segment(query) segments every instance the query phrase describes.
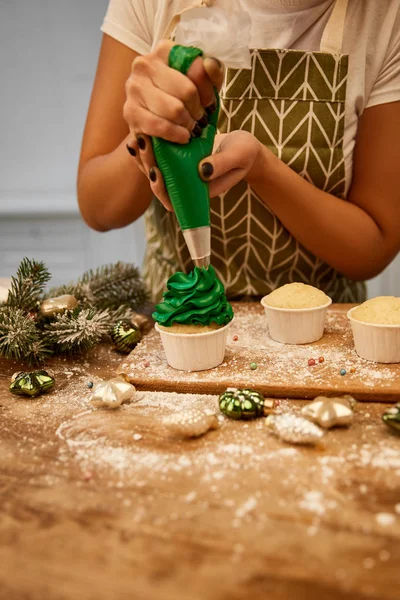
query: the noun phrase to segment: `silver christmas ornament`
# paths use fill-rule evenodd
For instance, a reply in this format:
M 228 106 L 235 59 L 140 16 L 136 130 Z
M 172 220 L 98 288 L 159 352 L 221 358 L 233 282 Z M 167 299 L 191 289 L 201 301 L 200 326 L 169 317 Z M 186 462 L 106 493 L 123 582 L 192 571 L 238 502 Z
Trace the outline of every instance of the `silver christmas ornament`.
M 94 389 L 90 399 L 90 404 L 96 408 L 118 408 L 124 402 L 130 400 L 136 390 L 134 386 L 126 381 L 122 375 L 109 380 L 99 383 Z
M 281 413 L 283 414 L 272 415 L 268 416 L 265 421 L 270 430 L 283 441 L 295 444 L 318 444 L 321 440 L 325 432 L 319 427 L 303 417 L 290 413 Z
M 303 407 L 302 414 L 307 418 L 324 428 L 328 429 L 335 426 L 346 426 L 352 423 L 354 416 L 353 408 L 357 402 L 352 396 L 346 395 L 342 397 L 327 397 L 321 396 L 317 397 L 310 403 Z
M 219 426 L 217 416 L 213 413 L 196 408 L 190 408 L 190 409 L 169 415 L 163 418 L 163 425 L 172 435 L 187 438 L 198 437 L 213 429 L 217 429 Z

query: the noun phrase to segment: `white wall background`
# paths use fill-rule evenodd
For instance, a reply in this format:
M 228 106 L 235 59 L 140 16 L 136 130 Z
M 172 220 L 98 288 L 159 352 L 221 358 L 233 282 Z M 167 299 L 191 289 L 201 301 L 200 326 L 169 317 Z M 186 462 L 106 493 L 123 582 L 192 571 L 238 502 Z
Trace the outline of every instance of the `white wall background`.
M 105 233 L 94 232 L 85 225 L 79 216 L 76 199 L 75 184 L 80 145 L 97 59 L 101 35 L 99 30 L 107 5 L 107 0 L 0 0 L 0 276 L 8 277 L 14 273 L 21 259 L 25 256 L 44 261 L 53 275 L 53 284 L 65 283 L 75 278 L 87 269 L 119 260 L 141 265 L 144 247 L 143 225 L 141 221 L 121 230 Z
M 87 269 L 119 260 L 141 264 L 144 250 L 144 237 L 142 220 L 124 229 L 102 234 L 92 231 L 82 222 L 77 209 L 75 183 L 80 143 L 96 64 L 101 35 L 99 30 L 107 5 L 107 0 L 0 0 L 0 271 L 0 277 L 10 277 L 24 256 L 44 261 L 52 273 L 54 284 L 65 283 L 77 277 Z M 378 278 L 369 283 L 369 295 L 388 294 L 400 295 L 400 260 L 397 260 Z

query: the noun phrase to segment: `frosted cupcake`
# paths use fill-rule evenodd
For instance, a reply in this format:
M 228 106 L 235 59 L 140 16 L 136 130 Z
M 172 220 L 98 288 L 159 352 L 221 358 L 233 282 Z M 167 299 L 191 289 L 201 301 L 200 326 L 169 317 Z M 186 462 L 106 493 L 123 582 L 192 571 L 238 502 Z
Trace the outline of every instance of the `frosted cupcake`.
M 266 314 L 271 337 L 278 342 L 290 344 L 303 344 L 315 342 L 322 337 L 328 308 L 332 301 L 324 292 L 312 286 L 296 282 L 281 286 L 260 300 Z
M 167 290 L 163 296 L 163 302 L 157 305 L 152 316 L 156 322 L 155 327 L 160 334 L 167 360 L 169 365 L 176 369 L 188 371 L 197 371 L 209 369 L 217 366 L 223 362 L 225 351 L 227 330 L 233 318 L 233 310 L 226 298 L 224 288 L 217 276 L 213 267 L 209 265 L 208 269 L 196 267 L 188 275 L 178 272 L 169 278 L 167 285 Z
M 388 363 L 395 363 L 400 362 L 400 298 L 391 296 L 381 296 L 368 300 L 360 305 L 349 310 L 347 314 L 351 324 L 356 352 L 361 357 L 375 362 Z

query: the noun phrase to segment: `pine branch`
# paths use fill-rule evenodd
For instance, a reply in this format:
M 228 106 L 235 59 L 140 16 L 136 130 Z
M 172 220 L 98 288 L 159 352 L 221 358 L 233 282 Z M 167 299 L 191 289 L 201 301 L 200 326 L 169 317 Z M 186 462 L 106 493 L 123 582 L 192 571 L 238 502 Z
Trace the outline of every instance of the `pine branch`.
M 45 286 L 52 277 L 43 262 L 32 261 L 25 257 L 21 262 L 17 271 L 16 277 L 12 277 L 11 288 L 8 295 L 6 306 L 20 309 L 28 312 L 37 308 L 39 302 Z
M 99 312 L 94 309 L 83 309 L 77 308 L 61 315 L 57 315 L 56 319 L 45 326 L 46 336 L 47 342 L 54 346 L 56 351 L 66 353 L 82 352 L 88 350 L 108 336 L 110 331 L 112 320 L 109 311 L 105 311 Z
M 52 352 L 32 319 L 27 316 L 22 309 L 6 306 L 0 309 L 0 356 L 10 359 L 22 360 L 26 360 L 31 363 L 38 363 L 44 360 Z
M 132 311 L 130 307 L 126 305 L 122 305 L 116 309 L 105 309 L 109 311 L 110 319 L 110 331 L 118 320 L 125 319 L 130 319 L 132 315 Z
M 90 270 L 83 274 L 76 284 L 70 284 L 52 288 L 46 294 L 46 298 L 59 296 L 65 294 L 72 294 L 78 301 L 80 306 L 85 308 L 90 307 L 116 309 L 125 304 L 135 311 L 144 306 L 148 302 L 149 297 L 138 269 L 132 265 L 119 262 L 115 264 L 103 266 L 95 270 Z
M 109 308 L 115 309 L 124 304 L 128 306 L 133 310 L 138 310 L 147 303 L 149 297 L 138 269 L 132 265 L 119 262 L 113 265 L 106 265 L 101 267 L 94 271 L 89 271 L 82 276 L 80 283 L 89 287 L 90 292 L 87 293 L 88 300 L 97 307 L 102 309 Z

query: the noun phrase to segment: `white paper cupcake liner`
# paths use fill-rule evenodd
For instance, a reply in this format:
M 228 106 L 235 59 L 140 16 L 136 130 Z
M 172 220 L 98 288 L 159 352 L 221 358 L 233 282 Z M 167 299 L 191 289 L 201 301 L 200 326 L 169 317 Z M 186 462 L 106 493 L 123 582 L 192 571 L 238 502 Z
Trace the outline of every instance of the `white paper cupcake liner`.
M 228 324 L 218 329 L 208 332 L 191 334 L 170 332 L 160 328 L 156 322 L 155 328 L 160 334 L 168 364 L 175 369 L 186 371 L 200 371 L 214 368 L 223 362 L 225 353 L 227 334 L 228 329 L 232 323 L 232 319 Z
M 303 309 L 281 308 L 269 306 L 266 301 L 266 296 L 261 301 L 266 314 L 270 335 L 275 341 L 287 344 L 306 344 L 314 342 L 320 339 L 323 335 L 328 307 L 333 303 L 331 299 L 321 306 Z
M 400 325 L 385 325 L 368 323 L 359 321 L 352 316 L 353 311 L 359 307 L 354 307 L 348 311 L 347 315 L 350 321 L 354 340 L 355 350 L 360 357 L 370 361 L 382 363 L 395 363 L 400 362 Z

